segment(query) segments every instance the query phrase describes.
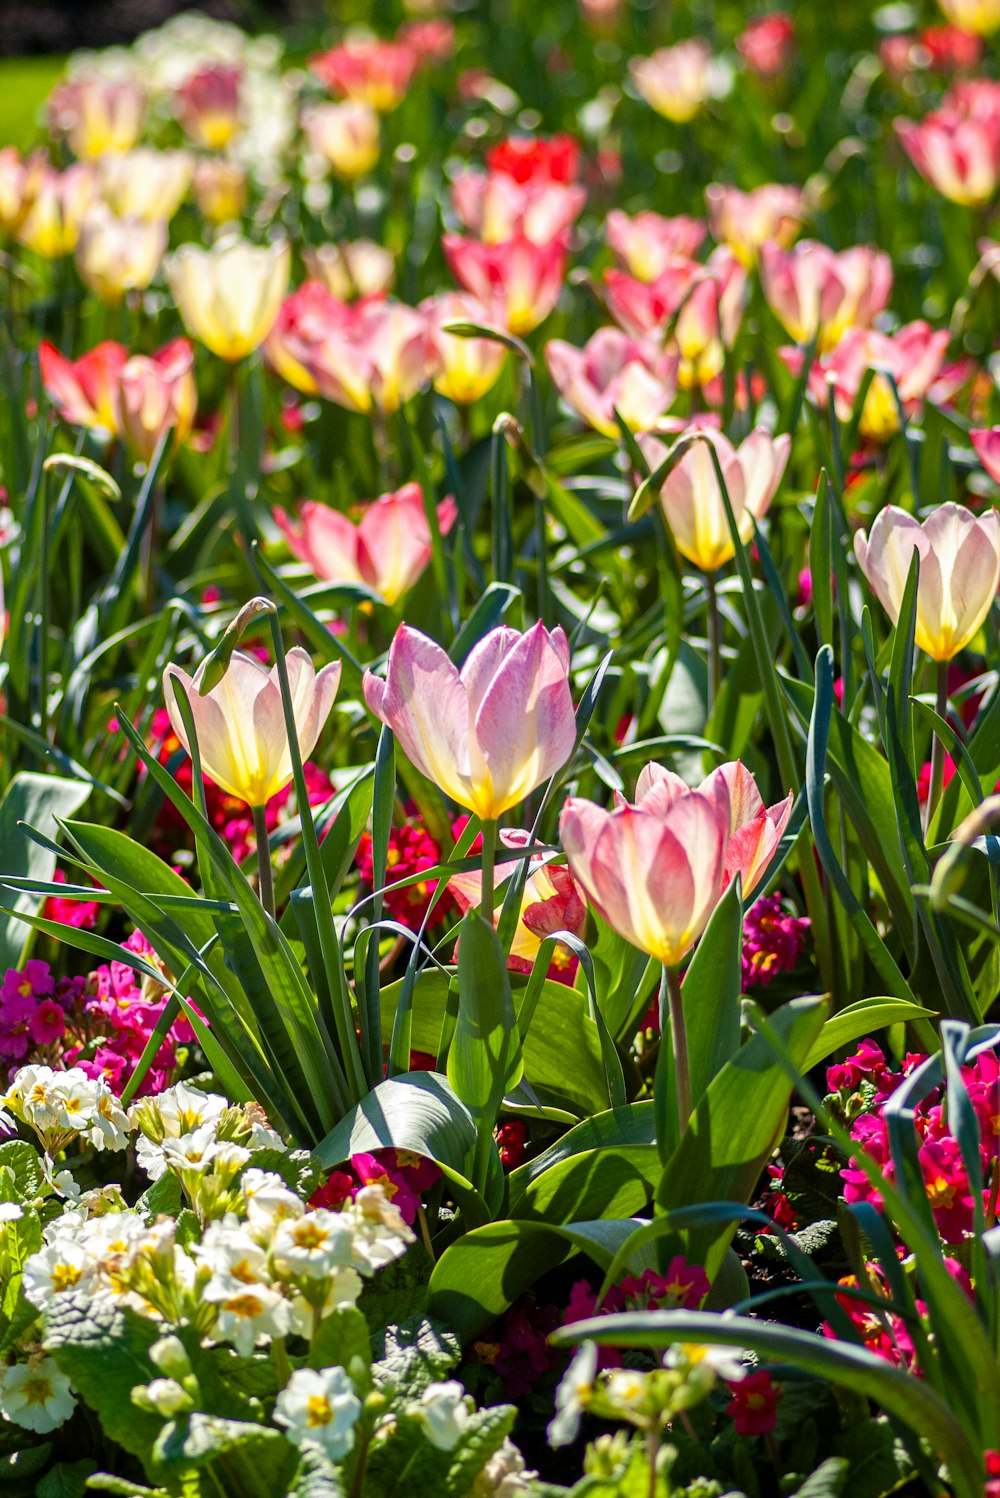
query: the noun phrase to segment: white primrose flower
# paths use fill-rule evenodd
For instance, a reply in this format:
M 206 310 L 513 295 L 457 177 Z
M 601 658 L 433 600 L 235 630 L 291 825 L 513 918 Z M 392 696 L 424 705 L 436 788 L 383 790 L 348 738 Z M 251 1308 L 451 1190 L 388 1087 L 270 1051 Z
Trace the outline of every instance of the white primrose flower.
M 79 1067 L 56 1072 L 50 1067 L 28 1065 L 17 1072 L 6 1095 L 0 1101 L 37 1134 L 47 1154 L 55 1154 L 78 1136 L 83 1136 L 98 1149 L 124 1149 L 128 1143 L 128 1121 L 105 1080 L 91 1078 Z
M 291 1327 L 291 1307 L 278 1290 L 263 1282 L 243 1284 L 236 1282 L 227 1288 L 223 1283 L 210 1281 L 203 1291 L 204 1300 L 216 1304 L 217 1318 L 212 1335 L 217 1339 L 230 1342 L 242 1356 L 249 1357 L 258 1343 L 286 1335 Z
M 44 1179 L 54 1194 L 62 1198 L 77 1201 L 81 1196 L 81 1189 L 68 1167 L 57 1171 L 55 1163 L 47 1153 L 41 1156 L 41 1166 Z
M 8 1222 L 17 1221 L 23 1217 L 23 1210 L 19 1205 L 13 1202 L 0 1202 L 0 1228 Z
M 322 1208 L 304 1213 L 301 1217 L 281 1221 L 275 1230 L 272 1251 L 272 1262 L 276 1273 L 286 1277 L 326 1278 L 339 1268 L 350 1266 L 354 1257 L 354 1241 L 353 1226 L 346 1213 L 335 1213 Z
M 741 1349 L 720 1345 L 687 1343 L 669 1348 L 663 1358 L 664 1366 L 670 1368 L 687 1368 L 711 1373 L 716 1378 L 729 1382 L 740 1381 L 749 1371 L 745 1361 L 747 1354 Z
M 637 1411 L 646 1397 L 648 1384 L 647 1375 L 641 1371 L 623 1368 L 610 1371 L 607 1375 L 604 1386 L 604 1393 L 609 1402 L 625 1412 Z
M 296 1370 L 277 1399 L 274 1414 L 275 1421 L 286 1428 L 289 1440 L 296 1446 L 317 1448 L 333 1461 L 340 1460 L 350 1452 L 354 1438 L 353 1428 L 361 1413 L 362 1405 L 344 1368 L 334 1367 L 319 1371 L 304 1369 Z
M 415 1236 L 380 1185 L 369 1185 L 358 1191 L 351 1202 L 339 1215 L 351 1221 L 354 1241 L 353 1263 L 363 1274 L 370 1274 L 401 1256 L 409 1244 L 415 1241 Z
M 212 1272 L 212 1284 L 232 1291 L 241 1285 L 261 1282 L 267 1279 L 267 1256 L 263 1247 L 253 1239 L 234 1214 L 229 1213 L 222 1219 L 210 1223 L 204 1233 L 200 1244 L 193 1246 L 193 1255 L 198 1262 L 207 1266 Z
M 582 1415 L 592 1396 L 597 1367 L 597 1345 L 586 1340 L 579 1347 L 556 1391 L 556 1415 L 547 1427 L 547 1436 L 550 1446 L 555 1447 L 571 1444 L 577 1437 Z
M 24 1263 L 23 1276 L 24 1293 L 33 1306 L 44 1312 L 59 1295 L 72 1291 L 87 1293 L 92 1290 L 96 1276 L 96 1263 L 82 1243 L 67 1236 L 56 1240 L 29 1256 Z
M 527 1498 L 534 1490 L 533 1485 L 537 1479 L 537 1472 L 526 1469 L 522 1454 L 515 1444 L 505 1437 L 500 1447 L 490 1458 L 474 1482 L 465 1498 Z
M 222 1147 L 217 1143 L 215 1123 L 207 1122 L 179 1136 L 168 1135 L 158 1144 L 141 1137 L 137 1146 L 137 1161 L 154 1182 L 169 1170 L 178 1174 L 203 1173 L 213 1165 Z
M 250 1134 L 246 1141 L 247 1148 L 252 1152 L 267 1148 L 285 1152 L 286 1146 L 280 1134 L 268 1125 L 256 1119 L 251 1126 Z
M 150 1409 L 166 1418 L 170 1418 L 192 1407 L 192 1398 L 178 1381 L 171 1378 L 156 1378 L 146 1385 L 138 1385 L 132 1391 L 132 1401 Z
M 251 1167 L 244 1172 L 240 1183 L 245 1197 L 248 1231 L 255 1235 L 261 1235 L 264 1242 L 269 1244 L 277 1223 L 301 1217 L 306 1211 L 305 1205 L 297 1195 L 286 1187 L 280 1176 Z
M 310 1285 L 311 1300 L 303 1294 L 296 1294 L 292 1299 L 292 1331 L 308 1340 L 312 1337 L 318 1324 L 326 1315 L 339 1308 L 356 1305 L 363 1287 L 362 1279 L 353 1267 L 339 1267 L 331 1271 L 324 1285 L 318 1281 Z M 316 1291 L 320 1290 L 320 1299 L 316 1298 Z
M 53 1357 L 46 1356 L 10 1366 L 0 1377 L 0 1414 L 10 1422 L 40 1434 L 48 1433 L 56 1429 L 70 1417 L 76 1405 L 69 1380 L 59 1369 Z
M 216 1133 L 215 1126 L 229 1107 L 227 1100 L 218 1094 L 208 1093 L 186 1082 L 180 1082 L 160 1093 L 133 1105 L 129 1112 L 130 1121 L 154 1142 L 168 1137 L 177 1138 L 191 1133 L 203 1125 L 212 1124 L 212 1138 Z
M 456 1446 L 469 1422 L 470 1412 L 465 1400 L 465 1388 L 456 1379 L 429 1384 L 422 1392 L 414 1411 L 422 1421 L 431 1444 L 440 1450 L 449 1451 Z

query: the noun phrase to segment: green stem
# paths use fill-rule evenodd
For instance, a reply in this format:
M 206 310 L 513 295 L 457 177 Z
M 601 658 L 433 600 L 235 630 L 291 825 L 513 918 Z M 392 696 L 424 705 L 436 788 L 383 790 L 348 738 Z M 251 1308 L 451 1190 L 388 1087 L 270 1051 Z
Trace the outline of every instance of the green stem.
M 708 677 L 708 717 L 711 718 L 718 696 L 721 684 L 721 620 L 718 603 L 715 572 L 705 573 L 707 609 Z
M 482 886 L 480 908 L 480 916 L 492 925 L 494 908 L 494 891 L 497 823 L 495 819 L 484 819 L 481 826 L 482 842 Z
M 692 1094 L 689 1055 L 679 972 L 677 968 L 664 965 L 660 993 L 660 1007 L 661 1035 L 668 1015 L 671 1035 L 680 1135 L 686 1129 L 692 1110 Z
M 265 806 L 254 806 L 252 812 L 257 852 L 258 870 L 258 886 L 261 903 L 266 913 L 274 919 L 275 915 L 274 888 Z
M 925 810 L 924 831 L 926 835 L 942 792 L 945 754 L 945 745 L 940 736 L 935 732 L 932 738 L 930 784 Z M 942 719 L 947 719 L 948 699 L 948 661 L 938 661 L 936 665 L 936 712 Z
M 285 1339 L 281 1337 L 275 1337 L 271 1344 L 272 1360 L 275 1368 L 275 1372 L 279 1387 L 283 1389 L 289 1381 L 292 1371 L 286 1348 Z

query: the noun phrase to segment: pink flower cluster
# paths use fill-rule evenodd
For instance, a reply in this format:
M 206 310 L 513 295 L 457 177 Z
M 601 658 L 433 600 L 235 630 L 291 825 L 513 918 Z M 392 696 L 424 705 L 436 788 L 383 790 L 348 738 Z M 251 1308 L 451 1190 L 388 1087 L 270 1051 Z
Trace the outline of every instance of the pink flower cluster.
M 13 1070 L 28 1062 L 79 1068 L 93 1078 L 103 1077 L 118 1095 L 123 1090 L 163 1012 L 168 997 L 166 988 L 150 979 L 141 979 L 129 964 L 117 961 L 99 966 L 86 977 L 55 979 L 47 962 L 30 958 L 20 970 L 9 969 L 0 988 L 0 1071 L 5 1063 Z M 178 1047 L 191 1044 L 195 1038 L 188 1021 L 180 1016 L 168 1032 L 138 1090 L 139 1095 L 156 1094 L 175 1081 L 179 1062 Z M 156 964 L 155 954 L 137 930 L 122 946 Z
M 596 1294 L 587 1280 L 580 1280 L 572 1286 L 569 1300 L 561 1322 L 565 1327 L 596 1316 L 629 1310 L 668 1309 L 698 1309 L 708 1292 L 710 1284 L 703 1268 L 688 1263 L 680 1254 L 672 1258 L 663 1276 L 647 1268 L 640 1276 L 630 1275 L 612 1287 L 599 1305 Z M 599 1368 L 620 1367 L 621 1353 L 617 1348 L 603 1347 L 599 1349 Z
M 408 1225 L 412 1225 L 417 1216 L 421 1196 L 441 1179 L 441 1171 L 433 1162 L 411 1151 L 389 1148 L 375 1154 L 359 1153 L 352 1156 L 347 1170 L 332 1171 L 310 1199 L 310 1206 L 335 1210 L 354 1197 L 364 1186 L 379 1185 L 397 1208 Z
M 809 918 L 790 915 L 783 909 L 779 895 L 771 895 L 758 899 L 747 913 L 744 923 L 742 950 L 742 982 L 744 990 L 754 987 L 765 987 L 781 972 L 794 970 L 805 945 L 810 924 Z
M 980 1129 L 981 1178 L 970 1182 L 957 1141 L 948 1129 L 945 1105 L 937 1089 L 915 1108 L 919 1146 L 918 1157 L 933 1218 L 944 1242 L 960 1244 L 973 1227 L 976 1194 L 987 1204 L 985 1182 L 1000 1154 L 1000 1061 L 993 1050 L 981 1053 L 971 1065 L 960 1068 Z M 884 1179 L 893 1182 L 894 1172 L 884 1111 L 886 1101 L 908 1073 L 925 1058 L 908 1055 L 902 1071 L 894 1074 L 878 1044 L 866 1039 L 855 1054 L 827 1071 L 828 1088 L 846 1098 L 861 1090 L 867 1106 L 854 1120 L 850 1133 L 862 1152 L 877 1164 Z M 868 1201 L 880 1209 L 883 1199 L 855 1157 L 841 1173 L 847 1202 Z

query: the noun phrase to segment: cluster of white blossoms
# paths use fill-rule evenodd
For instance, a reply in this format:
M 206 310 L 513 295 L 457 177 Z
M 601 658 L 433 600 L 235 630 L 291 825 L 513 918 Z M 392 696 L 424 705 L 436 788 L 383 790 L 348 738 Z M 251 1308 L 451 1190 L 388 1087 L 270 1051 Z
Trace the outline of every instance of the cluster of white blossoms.
M 129 1122 L 115 1095 L 103 1078 L 91 1078 L 80 1068 L 57 1070 L 41 1065 L 27 1065 L 17 1071 L 6 1093 L 0 1095 L 0 1125 L 10 1122 L 4 1116 L 4 1109 L 34 1131 L 48 1156 L 52 1156 L 80 1138 L 99 1150 L 122 1150 L 129 1144 Z

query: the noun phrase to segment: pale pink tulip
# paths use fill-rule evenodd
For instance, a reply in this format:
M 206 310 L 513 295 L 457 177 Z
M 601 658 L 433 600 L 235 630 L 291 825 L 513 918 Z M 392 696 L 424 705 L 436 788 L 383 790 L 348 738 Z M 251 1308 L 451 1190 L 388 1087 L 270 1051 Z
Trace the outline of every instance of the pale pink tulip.
M 95 159 L 109 153 L 119 153 L 129 150 L 139 138 L 146 106 L 145 92 L 135 80 L 105 77 L 95 73 L 83 73 L 66 80 L 55 89 L 49 99 L 47 109 L 50 124 L 53 130 L 66 138 L 73 153 L 81 159 Z
M 791 792 L 781 803 L 765 808 L 754 778 L 740 760 L 722 764 L 704 780 L 697 790 L 718 805 L 728 809 L 728 839 L 725 853 L 722 889 L 726 888 L 737 873 L 741 876 L 741 890 L 744 900 L 759 883 L 778 845 L 790 817 L 794 798 Z M 664 816 L 676 800 L 690 791 L 687 785 L 677 774 L 651 762 L 640 772 L 635 793 L 636 806 Z
M 709 445 L 715 448 L 741 538 L 747 544 L 753 535 L 753 523 L 765 515 L 783 476 L 791 443 L 788 433 L 775 438 L 762 428 L 755 429 L 736 449 L 721 432 L 702 425 L 700 438 L 686 451 L 661 485 L 660 501 L 668 524 L 681 554 L 704 572 L 711 573 L 732 559 L 735 551 Z
M 705 267 L 693 259 L 673 257 L 653 281 L 648 282 L 616 269 L 606 270 L 604 274 L 605 288 L 608 310 L 624 330 L 635 338 L 654 338 L 662 344 L 670 322 L 693 287 L 705 274 Z
M 410 762 L 458 804 L 491 821 L 519 803 L 567 762 L 575 746 L 576 728 L 569 679 L 569 645 L 561 627 L 550 632 L 540 623 L 523 633 L 501 625 L 478 642 L 459 671 L 439 645 L 405 624 L 399 627 L 391 645 L 385 681 L 366 671 L 362 689 L 369 709 L 392 729 Z
M 490 303 L 500 297 L 504 303 L 506 327 L 518 336 L 531 331 L 552 312 L 564 283 L 567 249 L 566 236 L 557 236 L 546 245 L 538 245 L 522 234 L 501 243 L 488 245 L 453 234 L 444 234 L 442 246 L 451 272 L 461 286 L 484 302 Z
M 72 253 L 76 246 L 84 218 L 96 195 L 95 170 L 91 163 L 78 162 L 61 172 L 46 165 L 33 181 L 34 193 L 26 213 L 19 223 L 17 236 L 22 244 L 44 258 L 55 259 Z M 107 157 L 105 161 L 123 159 Z
M 588 801 L 569 797 L 560 816 L 560 836 L 571 872 L 602 917 L 619 935 L 669 968 L 675 968 L 702 934 L 722 891 L 729 826 L 728 806 L 697 791 L 685 791 L 663 812 L 623 803 L 610 812 Z
M 767 302 L 787 331 L 798 343 L 807 344 L 815 337 L 820 354 L 832 348 L 849 327 L 870 327 L 877 315 L 887 307 L 893 279 L 892 262 L 887 254 L 865 244 L 837 252 L 816 241 L 802 241 L 789 250 L 769 245 L 762 246 L 760 262 L 761 285 Z
M 150 356 L 132 356 L 122 368 L 119 379 L 117 401 L 118 423 L 130 452 L 148 463 L 165 432 L 172 427 L 174 447 L 180 446 L 190 433 L 196 413 L 197 395 L 194 371 L 194 350 L 188 339 L 177 338 Z
M 257 809 L 291 782 L 293 771 L 276 667 L 270 670 L 253 658 L 236 651 L 223 678 L 203 697 L 199 691 L 202 667 L 193 679 L 177 665 L 167 665 L 163 679 L 165 699 L 173 731 L 190 752 L 187 730 L 176 701 L 174 681 L 180 686 L 191 708 L 203 770 L 222 790 Z M 341 675 L 340 662 L 329 664 L 316 673 L 309 655 L 297 646 L 286 657 L 298 748 L 303 761 L 311 754 L 332 707 Z
M 724 350 L 734 345 L 742 318 L 748 287 L 747 273 L 734 254 L 724 246 L 713 251 L 700 278 L 680 308 L 674 327 L 674 337 L 680 357 L 678 379 L 682 388 L 704 387 L 721 374 L 725 360 Z
M 298 507 L 298 526 L 280 508 L 273 515 L 293 554 L 309 566 L 317 578 L 334 583 L 358 583 L 368 587 L 391 606 L 409 589 L 428 565 L 433 549 L 420 485 L 412 482 L 397 491 L 383 495 L 369 505 L 358 525 L 331 507 L 307 501 Z M 447 534 L 457 517 L 455 502 L 448 497 L 436 506 L 441 534 Z
M 380 112 L 388 112 L 395 108 L 405 95 L 421 59 L 421 54 L 411 43 L 362 38 L 348 40 L 324 53 L 315 55 L 309 59 L 310 70 L 335 94 L 364 104 Z
M 648 210 L 630 217 L 620 210 L 614 209 L 608 213 L 605 223 L 606 242 L 629 275 L 643 282 L 654 282 L 677 258 L 690 259 L 696 255 L 705 238 L 706 226 L 705 221 L 684 215 L 667 218 Z
M 985 471 L 996 483 L 1000 484 L 1000 426 L 987 429 L 974 429 L 969 434 L 975 450 Z
M 586 922 L 585 896 L 567 868 L 551 863 L 546 856 L 537 854 L 530 857 L 528 874 L 525 881 L 519 918 L 510 950 L 508 964 L 514 971 L 530 971 L 544 938 L 563 929 L 582 937 Z M 461 911 L 481 908 L 483 879 L 480 870 L 452 875 L 447 885 Z M 499 835 L 501 844 L 512 849 L 528 847 L 532 834 L 520 829 L 502 829 Z M 494 888 L 498 889 L 517 871 L 518 861 L 501 859 L 494 869 Z M 553 960 L 557 966 L 568 965 L 570 955 L 567 948 L 560 946 Z M 501 911 L 495 904 L 493 914 L 494 926 L 498 925 Z
M 553 381 L 565 402 L 595 430 L 611 438 L 620 435 L 614 413 L 616 409 L 632 431 L 649 430 L 668 409 L 676 393 L 676 359 L 644 346 L 618 329 L 607 327 L 599 329 L 581 350 L 562 340 L 551 340 L 546 346 L 546 358 Z
M 964 116 L 951 109 L 942 109 L 928 115 L 921 123 L 903 119 L 895 120 L 895 127 L 901 143 L 917 169 L 934 188 L 951 201 L 968 206 L 983 206 L 991 200 L 1000 181 L 1000 118 L 995 114 L 988 117 Z
M 936 507 L 922 524 L 907 512 L 890 505 L 879 512 L 868 536 L 861 530 L 855 537 L 855 552 L 864 576 L 895 626 L 897 622 L 914 550 L 920 555 L 915 638 L 917 646 L 936 661 L 949 661 L 971 642 L 987 618 L 1000 585 L 1000 517 L 994 509 L 978 517 L 962 506 L 949 502 Z
M 312 280 L 320 282 L 332 296 L 343 302 L 384 293 L 390 289 L 395 275 L 395 258 L 390 250 L 370 240 L 360 239 L 351 242 L 327 243 L 314 247 L 303 247 L 303 257 Z
M 745 267 L 753 268 L 764 245 L 786 248 L 798 235 L 808 211 L 805 193 L 799 188 L 771 182 L 747 193 L 723 184 L 712 183 L 705 190 L 711 233 L 717 242 L 727 244 Z
M 675 123 L 686 123 L 692 120 L 710 96 L 712 55 L 709 47 L 698 39 L 681 41 L 672 47 L 660 49 L 646 59 L 632 59 L 629 65 L 633 80 L 642 97 L 661 115 Z
M 225 148 L 241 128 L 241 99 L 242 73 L 239 67 L 215 64 L 195 70 L 175 91 L 173 103 L 175 114 L 190 138 L 210 151 L 217 152 Z
M 586 191 L 582 187 L 546 181 L 519 183 L 506 174 L 467 171 L 458 175 L 452 183 L 452 198 L 456 212 L 464 227 L 484 243 L 497 244 L 522 235 L 536 244 L 545 245 L 569 230 L 577 219 L 586 199 Z

